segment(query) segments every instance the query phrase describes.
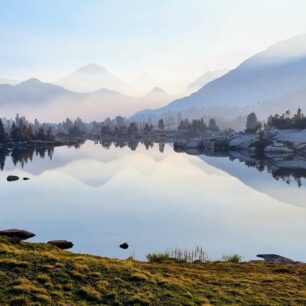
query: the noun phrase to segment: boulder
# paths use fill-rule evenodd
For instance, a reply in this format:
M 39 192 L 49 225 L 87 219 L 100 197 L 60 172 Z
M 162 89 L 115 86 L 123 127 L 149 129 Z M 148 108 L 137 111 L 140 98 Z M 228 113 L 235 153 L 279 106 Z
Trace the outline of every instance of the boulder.
M 265 262 L 272 263 L 294 263 L 296 262 L 290 259 L 279 255 L 273 254 L 258 254 L 257 257 L 264 259 Z
M 209 150 L 213 150 L 214 148 L 214 141 L 212 140 L 206 139 L 201 142 L 201 147 L 204 149 Z
M 185 146 L 185 141 L 179 140 L 180 141 L 175 141 L 174 144 L 173 143 L 175 149 L 182 148 L 186 147 Z
M 230 138 L 228 144 L 229 148 L 234 149 L 244 150 L 248 150 L 251 146 L 255 146 L 255 145 L 258 140 L 256 134 L 250 133 L 238 133 L 240 134 L 236 134 Z
M 65 240 L 51 240 L 53 241 L 48 241 L 47 244 L 49 244 L 53 246 L 55 246 L 61 249 L 69 249 L 73 247 L 73 243 L 69 241 Z
M 123 243 L 118 246 L 123 249 L 128 249 L 129 246 L 128 243 Z
M 7 229 L 5 230 L 1 230 L 0 233 L 1 236 L 6 236 L 12 238 L 14 238 L 20 240 L 25 240 L 31 238 L 35 236 L 35 234 L 25 230 L 17 229 Z
M 19 177 L 14 175 L 11 175 L 7 176 L 7 181 L 10 182 L 16 181 L 19 180 Z
M 200 149 L 202 146 L 201 140 L 195 139 L 190 139 L 192 140 L 188 140 L 185 144 L 185 149 Z
M 294 152 L 295 151 L 289 148 L 284 144 L 276 143 L 272 143 L 274 144 L 269 145 L 264 148 L 264 153 L 267 154 L 271 153 L 273 154 L 277 153 L 278 154 L 289 154 Z

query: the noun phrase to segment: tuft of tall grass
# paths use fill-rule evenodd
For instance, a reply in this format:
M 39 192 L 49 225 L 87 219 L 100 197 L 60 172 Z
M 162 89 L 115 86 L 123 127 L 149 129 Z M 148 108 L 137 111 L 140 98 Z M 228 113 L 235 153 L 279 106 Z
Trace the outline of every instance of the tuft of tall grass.
M 239 263 L 243 260 L 242 259 L 241 255 L 237 254 L 234 254 L 230 255 L 223 255 L 222 260 L 223 261 L 234 263 Z
M 196 246 L 194 250 L 181 249 L 177 247 L 173 249 L 169 249 L 164 252 L 158 253 L 150 253 L 146 256 L 148 261 L 151 262 L 162 262 L 172 260 L 189 263 L 198 262 L 206 262 L 208 261 L 208 257 L 204 249 L 200 246 Z

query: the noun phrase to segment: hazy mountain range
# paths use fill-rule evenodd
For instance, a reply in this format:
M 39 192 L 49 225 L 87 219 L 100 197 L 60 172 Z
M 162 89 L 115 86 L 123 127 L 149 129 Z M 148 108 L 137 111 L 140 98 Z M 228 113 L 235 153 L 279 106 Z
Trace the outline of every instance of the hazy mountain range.
M 110 90 L 119 92 L 125 95 L 134 96 L 140 97 L 146 95 L 150 91 L 157 87 L 160 87 L 159 81 L 155 79 L 150 75 L 146 73 L 142 73 L 129 82 L 125 82 L 120 79 L 105 68 L 94 63 L 92 63 L 82 67 L 60 80 L 53 83 L 62 86 L 67 89 L 72 91 L 79 92 L 91 92 L 99 90 L 103 88 Z M 174 98 L 174 95 L 168 95 L 172 98 Z
M 67 89 L 78 92 L 90 92 L 98 90 L 104 88 L 115 91 L 121 92 L 125 84 L 105 68 L 93 63 L 92 63 L 78 69 L 64 78 L 54 83 L 62 86 Z
M 36 117 L 46 120 L 61 120 L 68 116 L 74 117 L 79 116 L 87 120 L 101 120 L 106 117 L 112 117 L 118 115 L 128 116 L 143 108 L 154 108 L 163 106 L 176 98 L 175 96 L 168 93 L 161 88 L 152 86 L 158 82 L 147 74 L 142 74 L 129 84 L 125 83 L 120 80 L 106 69 L 96 64 L 89 64 L 82 67 L 54 84 L 41 82 L 39 79 L 32 78 L 22 82 L 5 79 L 0 79 L 0 99 L 1 113 L 7 116 L 14 116 L 16 112 L 23 114 L 31 118 Z M 137 97 L 121 93 L 130 88 L 131 92 L 138 83 L 138 88 L 150 88 L 144 95 Z
M 266 116 L 272 112 L 281 112 L 291 108 L 294 112 L 297 106 L 302 108 L 306 108 L 306 98 L 305 94 L 306 80 L 306 35 L 302 35 L 276 44 L 266 50 L 255 55 L 243 62 L 236 68 L 230 71 L 224 75 L 210 82 L 194 93 L 189 96 L 174 101 L 164 107 L 153 110 L 148 110 L 138 113 L 138 117 L 153 116 L 160 116 L 174 112 L 183 112 L 191 108 L 206 110 L 208 112 L 212 109 L 219 108 L 219 115 L 223 108 L 225 116 L 232 116 L 237 114 L 237 108 L 248 110 L 251 108 L 260 112 L 262 116 Z M 229 108 L 234 108 L 235 112 L 229 112 Z
M 7 116 L 12 116 L 17 112 L 28 116 L 51 120 L 61 120 L 68 116 L 74 117 L 79 116 L 87 120 L 101 120 L 108 116 L 112 117 L 118 115 L 130 116 L 134 114 L 131 118 L 143 119 L 147 117 L 158 117 L 181 112 L 190 113 L 199 116 L 203 114 L 227 118 L 234 118 L 254 110 L 261 118 L 265 118 L 270 114 L 286 111 L 288 108 L 295 112 L 298 107 L 306 110 L 306 34 L 278 43 L 246 60 L 233 70 L 229 71 L 222 70 L 205 73 L 186 88 L 182 90 L 184 97 L 179 99 L 157 86 L 158 81 L 147 74 L 142 74 L 129 83 L 124 82 L 106 69 L 96 64 L 89 64 L 84 66 L 53 84 L 42 82 L 36 79 L 30 79 L 22 82 L 6 79 L 0 79 L 0 90 L 0 99 L 1 113 Z M 136 87 L 148 90 L 140 96 L 132 96 L 126 92 L 133 92 Z
M 32 78 L 16 85 L 0 84 L 0 96 L 1 114 L 8 116 L 13 116 L 17 113 L 24 114 L 30 118 L 42 118 L 42 120 L 63 120 L 66 116 L 75 117 L 79 116 L 87 120 L 101 120 L 108 116 L 113 117 L 117 115 L 129 115 L 145 106 L 152 107 L 156 107 L 161 106 L 173 99 L 173 96 L 168 94 L 160 88 L 154 88 L 142 97 L 133 97 L 122 94 L 118 92 L 103 88 L 89 93 L 79 93 L 68 90 L 61 86 L 48 83 L 44 83 L 37 79 Z

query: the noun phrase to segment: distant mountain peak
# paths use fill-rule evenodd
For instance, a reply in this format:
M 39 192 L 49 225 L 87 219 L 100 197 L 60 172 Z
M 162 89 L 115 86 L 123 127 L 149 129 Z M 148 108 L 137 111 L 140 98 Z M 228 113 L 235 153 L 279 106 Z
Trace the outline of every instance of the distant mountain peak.
M 64 86 L 63 87 L 73 91 L 80 92 L 93 92 L 98 90 L 104 88 L 115 91 L 121 91 L 124 85 L 125 84 L 114 75 L 105 68 L 95 63 L 91 63 L 82 67 L 60 80 L 54 83 Z
M 152 91 L 151 89 L 148 94 L 156 94 L 154 93 L 159 94 L 167 94 L 167 92 L 161 88 L 159 87 L 154 87 L 153 89 L 152 87 Z
M 43 83 L 38 79 L 33 77 L 31 78 L 30 78 L 20 83 L 20 84 L 33 83 Z
M 76 71 L 76 72 L 80 73 L 91 74 L 99 74 L 97 73 L 109 74 L 109 71 L 105 68 L 95 63 L 90 63 L 84 66 L 83 66 Z
M 33 78 L 30 78 L 14 86 L 17 86 L 21 88 L 22 87 L 36 87 L 41 85 L 43 84 L 45 84 L 38 79 L 36 78 L 31 77 Z

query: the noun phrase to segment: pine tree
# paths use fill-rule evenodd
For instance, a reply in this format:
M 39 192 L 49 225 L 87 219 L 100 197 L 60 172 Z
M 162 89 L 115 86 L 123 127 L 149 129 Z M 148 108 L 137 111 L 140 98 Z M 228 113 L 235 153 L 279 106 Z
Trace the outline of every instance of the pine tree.
M 164 124 L 164 120 L 162 119 L 160 119 L 158 123 L 158 127 L 160 130 L 164 130 L 165 125 Z
M 4 142 L 6 139 L 6 135 L 3 123 L 0 117 L 0 142 Z
M 211 131 L 213 131 L 218 132 L 220 129 L 216 123 L 216 120 L 213 118 L 212 117 L 209 121 L 208 129 Z
M 261 124 L 257 119 L 257 117 L 255 113 L 251 113 L 247 116 L 246 129 L 247 132 L 256 132 L 260 127 L 261 129 Z

